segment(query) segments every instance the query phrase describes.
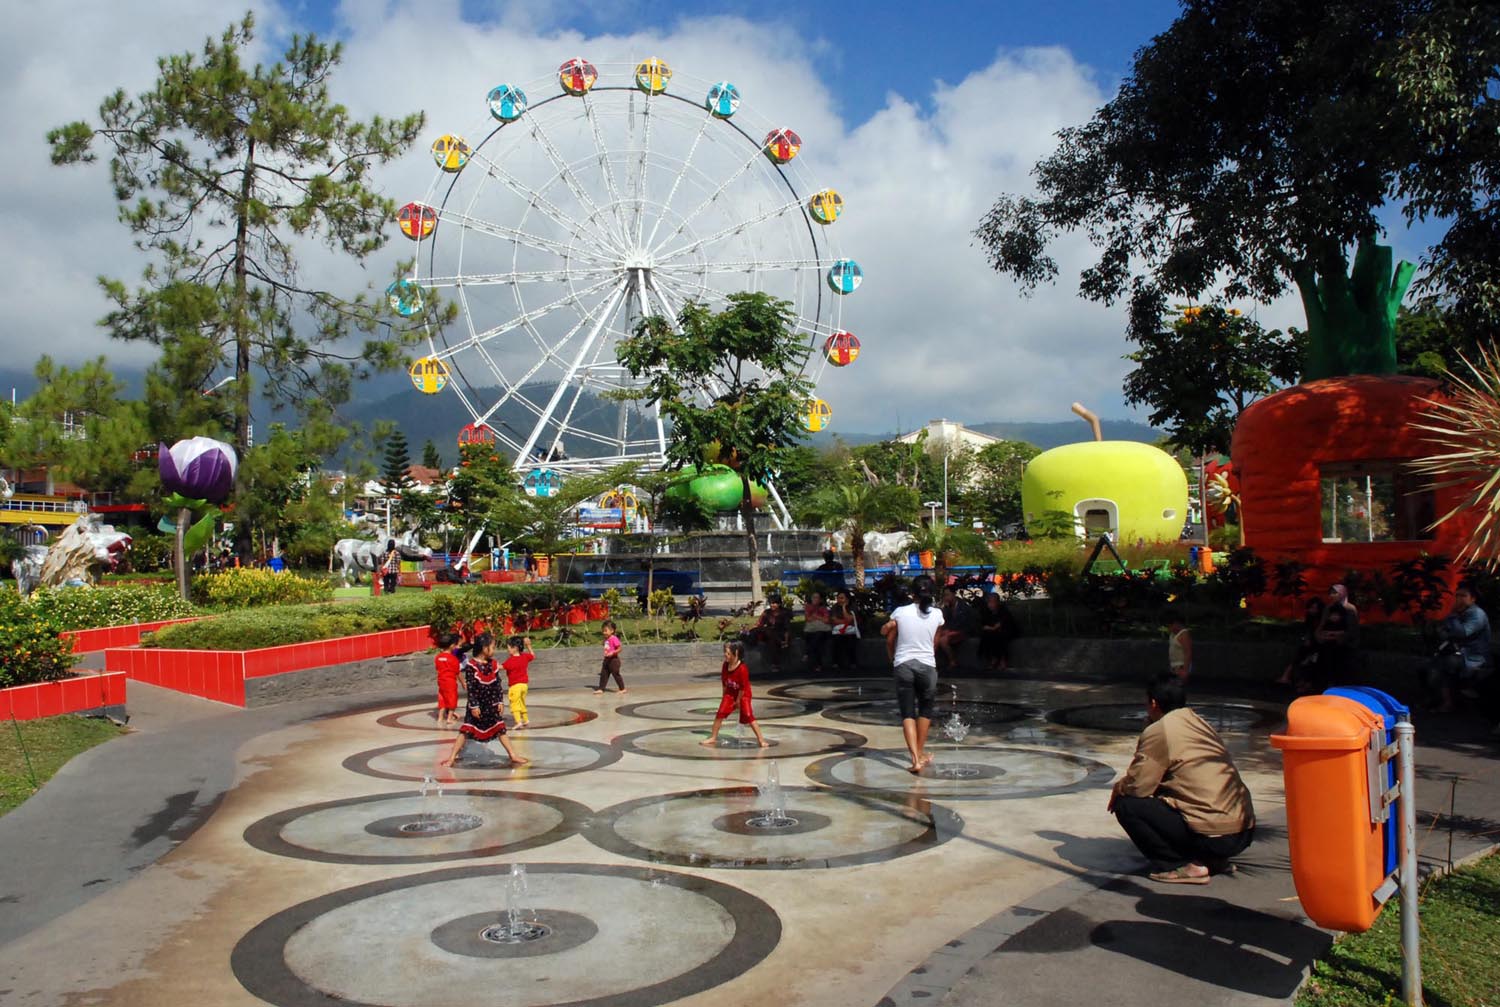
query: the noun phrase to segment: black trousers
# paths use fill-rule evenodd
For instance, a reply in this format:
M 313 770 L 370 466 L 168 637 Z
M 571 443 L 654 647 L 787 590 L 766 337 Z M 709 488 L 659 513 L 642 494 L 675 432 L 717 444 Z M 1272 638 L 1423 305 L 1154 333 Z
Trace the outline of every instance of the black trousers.
M 1120 824 L 1137 848 L 1149 861 L 1153 872 L 1171 871 L 1193 861 L 1214 869 L 1245 850 L 1253 838 L 1253 828 L 1232 835 L 1212 837 L 1200 835 L 1190 829 L 1180 813 L 1160 798 L 1120 796 L 1115 799 L 1114 812 Z

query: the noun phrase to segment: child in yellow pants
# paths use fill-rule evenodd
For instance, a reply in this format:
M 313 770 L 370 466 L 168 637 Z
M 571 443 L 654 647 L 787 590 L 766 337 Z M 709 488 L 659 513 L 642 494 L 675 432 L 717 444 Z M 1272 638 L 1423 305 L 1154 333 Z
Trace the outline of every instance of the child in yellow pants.
M 525 699 L 529 689 L 529 666 L 535 656 L 529 637 L 511 636 L 507 642 L 508 657 L 502 664 L 507 676 L 509 701 L 517 729 L 529 728 L 529 718 Z

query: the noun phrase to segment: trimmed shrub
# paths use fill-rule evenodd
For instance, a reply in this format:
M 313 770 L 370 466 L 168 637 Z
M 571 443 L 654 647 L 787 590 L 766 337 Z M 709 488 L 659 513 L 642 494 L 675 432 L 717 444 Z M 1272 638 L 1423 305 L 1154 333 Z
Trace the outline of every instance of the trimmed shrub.
M 429 596 L 408 594 L 377 598 L 351 603 L 332 603 L 247 609 L 224 613 L 198 622 L 167 627 L 145 636 L 142 647 L 199 650 L 246 650 L 421 626 L 428 623 L 431 602 Z
M 232 609 L 278 605 L 303 604 L 333 600 L 333 586 L 330 581 L 307 578 L 288 572 L 277 573 L 271 570 L 254 568 L 235 568 L 218 573 L 194 577 L 193 592 L 196 601 L 215 608 Z
M 22 601 L 14 591 L 0 591 L 0 687 L 5 687 L 57 680 L 68 676 L 73 658 L 71 646 L 60 637 L 62 629 L 53 617 Z
M 459 621 L 523 611 L 527 608 L 547 607 L 548 585 L 505 584 L 427 592 L 408 591 L 354 602 L 290 605 L 227 612 L 198 622 L 165 628 L 147 636 L 142 646 L 176 649 L 215 650 L 244 650 L 426 625 L 441 625 L 448 620 Z M 571 603 L 587 597 L 580 587 L 561 586 L 550 589 L 561 602 Z M 279 579 L 289 577 L 285 573 L 273 576 Z
M 77 630 L 183 618 L 197 614 L 193 605 L 182 600 L 173 587 L 165 586 L 72 587 L 38 589 L 24 605 L 45 618 L 62 630 Z

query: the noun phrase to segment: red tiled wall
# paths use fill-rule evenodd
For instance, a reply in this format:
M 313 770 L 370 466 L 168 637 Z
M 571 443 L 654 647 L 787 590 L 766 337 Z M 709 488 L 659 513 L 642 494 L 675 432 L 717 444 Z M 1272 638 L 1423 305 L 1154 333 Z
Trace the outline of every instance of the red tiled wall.
M 402 655 L 431 647 L 427 626 L 343 638 L 244 651 L 215 651 L 124 648 L 106 650 L 106 667 L 112 671 L 121 671 L 134 680 L 238 706 L 245 706 L 245 679 L 266 676 L 367 659 Z
M 180 623 L 196 621 L 199 617 L 186 618 L 112 627 L 105 627 L 63 632 L 62 637 L 72 641 L 74 653 L 86 653 L 114 648 L 137 646 L 143 634 L 163 627 Z
M 125 704 L 126 675 L 118 672 L 80 674 L 60 681 L 17 686 L 0 690 L 0 720 L 29 720 Z

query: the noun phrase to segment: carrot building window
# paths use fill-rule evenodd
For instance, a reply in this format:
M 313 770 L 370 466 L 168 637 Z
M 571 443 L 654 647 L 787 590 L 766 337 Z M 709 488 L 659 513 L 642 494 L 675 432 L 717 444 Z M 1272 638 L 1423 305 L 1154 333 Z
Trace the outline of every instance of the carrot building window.
M 1326 463 L 1320 467 L 1322 541 L 1326 543 L 1360 543 L 1428 540 L 1432 538 L 1431 525 L 1435 517 L 1434 495 L 1422 478 L 1416 475 L 1401 461 L 1370 461 Z

